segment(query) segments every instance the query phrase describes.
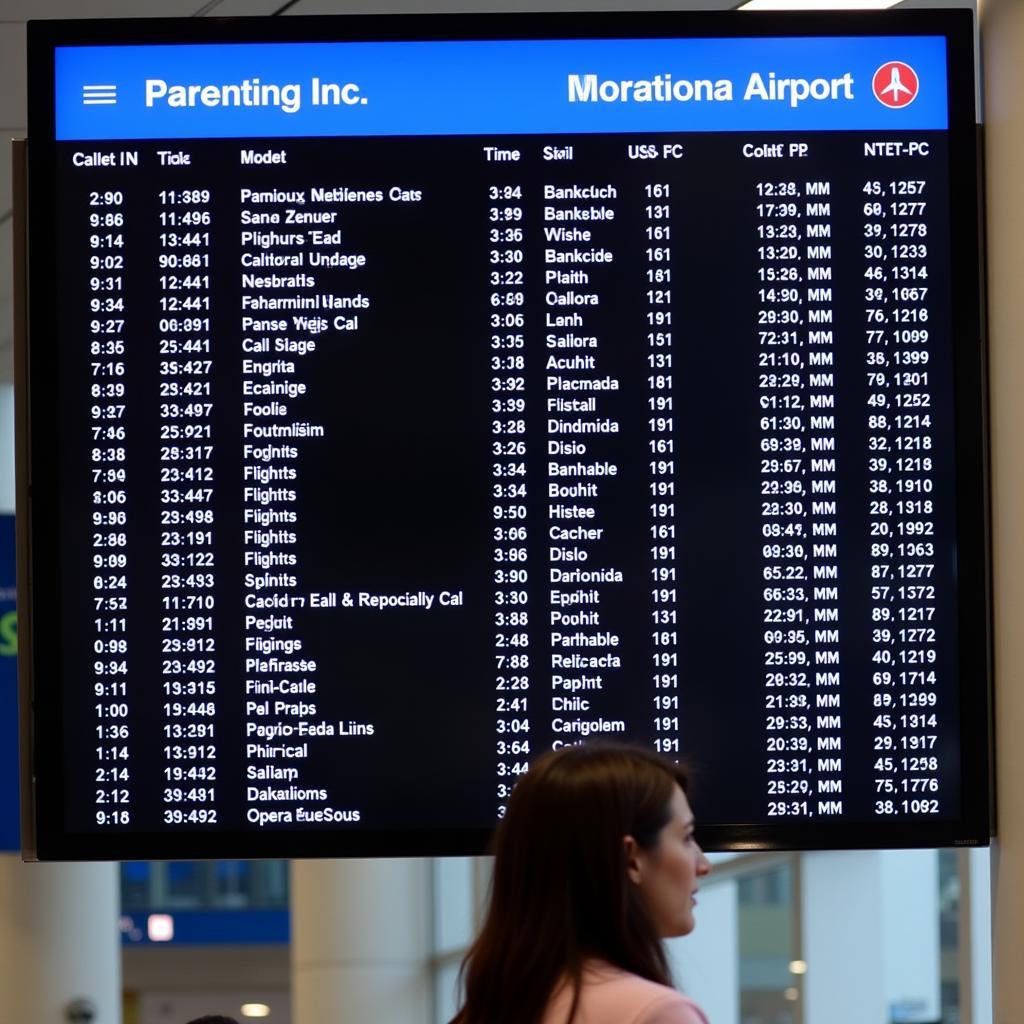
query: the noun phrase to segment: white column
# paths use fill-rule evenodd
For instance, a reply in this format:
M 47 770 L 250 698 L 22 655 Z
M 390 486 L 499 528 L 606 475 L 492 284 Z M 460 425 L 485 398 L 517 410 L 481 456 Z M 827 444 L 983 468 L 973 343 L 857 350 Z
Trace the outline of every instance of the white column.
M 818 853 L 805 854 L 802 859 L 802 930 L 807 972 L 804 979 L 804 1024 L 862 1024 L 866 1021 L 888 1021 L 894 1008 L 908 1021 L 938 1019 L 940 1003 L 937 854 L 931 850 Z
M 996 682 L 995 707 L 998 838 L 993 857 L 993 1004 L 995 1024 L 1016 1024 L 1024 1019 L 1024 973 L 1021 969 L 1020 945 L 1024 927 L 1024 691 L 1024 530 L 1020 524 L 1024 507 L 1024 459 L 1020 453 L 1024 431 L 1024 286 L 1024 36 L 1024 5 L 1018 0 L 985 0 L 979 7 L 984 74 L 988 255 L 994 618 Z M 980 792 L 966 798 L 984 799 Z
M 915 850 L 885 851 L 880 852 L 881 886 L 881 937 L 885 947 L 884 992 L 891 1019 L 898 1015 L 891 1010 L 897 1009 L 901 1020 L 935 1021 L 941 1017 L 941 1005 L 938 856 L 935 850 Z
M 0 1021 L 21 1024 L 65 1024 L 68 1004 L 77 999 L 87 999 L 95 1008 L 94 1024 L 120 1024 L 122 1013 L 120 938 L 118 930 L 119 882 L 117 865 L 109 863 L 24 865 L 17 854 L 0 854 Z M 13 386 L 0 384 L 0 512 L 14 512 L 14 469 Z
M 966 926 L 970 929 L 970 974 L 971 1024 L 989 1024 L 993 1019 L 992 981 L 991 902 L 991 857 L 989 849 L 971 849 L 969 853 L 969 919 Z
M 14 1024 L 65 1024 L 67 1005 L 77 999 L 89 999 L 96 1011 L 93 1024 L 120 1024 L 122 999 L 118 921 L 118 865 L 109 863 L 67 864 L 23 864 L 16 855 L 0 855 L 0 1020 Z
M 701 887 L 696 912 L 697 927 L 693 935 L 668 941 L 666 946 L 676 985 L 703 1008 L 712 1024 L 740 1024 L 739 932 L 738 915 L 738 886 L 735 878 L 715 883 L 706 883 Z
M 434 998 L 430 958 L 433 932 L 430 860 L 423 858 L 333 861 L 297 861 L 292 863 L 291 902 L 292 935 L 291 939 L 293 1024 L 431 1024 Z
M 463 955 L 474 939 L 484 909 L 487 886 L 479 884 L 485 875 L 489 880 L 491 868 L 490 858 L 454 857 L 433 858 L 432 864 L 434 956 L 437 967 L 435 978 L 435 1021 L 448 1021 L 454 1016 L 461 1002 L 460 971 Z
M 869 1021 L 886 1021 L 884 948 L 880 939 L 879 892 L 881 888 L 880 859 L 876 853 L 812 853 L 804 855 L 801 862 L 802 890 L 801 896 L 803 945 L 807 969 L 803 984 L 804 1024 L 862 1024 Z

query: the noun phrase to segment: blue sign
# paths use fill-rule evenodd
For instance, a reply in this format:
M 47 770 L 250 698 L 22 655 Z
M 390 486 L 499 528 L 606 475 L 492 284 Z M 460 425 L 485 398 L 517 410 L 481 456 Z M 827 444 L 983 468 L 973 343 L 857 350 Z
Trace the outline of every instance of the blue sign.
M 203 945 L 288 944 L 290 934 L 290 915 L 286 909 L 250 909 L 228 910 L 133 910 L 121 916 L 120 923 L 122 945 L 148 945 L 161 943 Z
M 56 139 L 85 140 L 329 136 L 559 134 L 565 133 L 943 129 L 947 127 L 946 54 L 942 37 L 884 37 L 740 39 L 638 39 L 239 44 L 61 47 L 56 50 Z

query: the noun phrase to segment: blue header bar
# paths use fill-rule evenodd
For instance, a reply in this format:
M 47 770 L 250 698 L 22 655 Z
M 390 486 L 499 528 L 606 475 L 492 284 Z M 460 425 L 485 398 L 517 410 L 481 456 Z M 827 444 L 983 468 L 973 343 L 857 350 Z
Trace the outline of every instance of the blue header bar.
M 56 51 L 56 139 L 85 140 L 331 136 L 558 134 L 573 133 L 943 129 L 948 126 L 945 40 L 941 37 L 812 37 L 808 38 L 525 40 L 59 47 Z

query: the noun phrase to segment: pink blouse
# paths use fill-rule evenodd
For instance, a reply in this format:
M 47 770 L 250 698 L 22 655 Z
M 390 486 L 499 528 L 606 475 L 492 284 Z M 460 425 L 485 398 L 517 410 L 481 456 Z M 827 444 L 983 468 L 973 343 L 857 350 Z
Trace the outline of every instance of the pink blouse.
M 707 1017 L 693 1001 L 672 988 L 644 979 L 601 961 L 593 961 L 585 967 L 578 1008 L 572 1024 L 708 1024 Z M 568 1014 L 572 999 L 572 987 L 564 983 L 552 996 L 541 1024 L 568 1024 Z

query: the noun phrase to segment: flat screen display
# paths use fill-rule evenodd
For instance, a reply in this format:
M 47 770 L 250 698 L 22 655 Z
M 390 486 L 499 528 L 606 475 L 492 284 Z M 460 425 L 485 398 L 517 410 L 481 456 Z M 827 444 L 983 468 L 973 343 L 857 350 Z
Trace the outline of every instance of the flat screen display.
M 595 15 L 36 23 L 30 25 L 29 334 L 20 380 L 24 709 L 31 822 L 25 850 L 42 858 L 230 857 L 480 852 L 518 777 L 543 750 L 582 742 L 630 740 L 692 764 L 701 841 L 710 849 L 984 844 L 989 834 L 987 558 L 973 40 L 968 12 L 881 16 Z

